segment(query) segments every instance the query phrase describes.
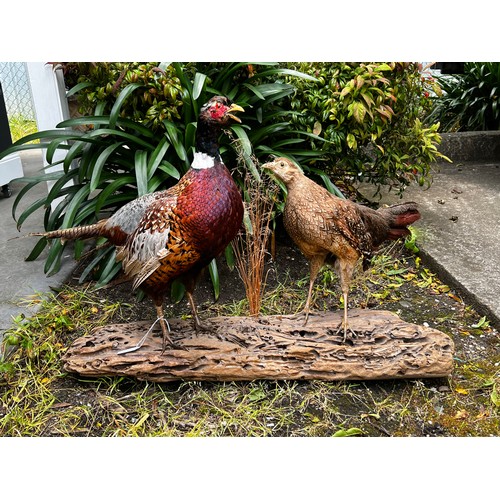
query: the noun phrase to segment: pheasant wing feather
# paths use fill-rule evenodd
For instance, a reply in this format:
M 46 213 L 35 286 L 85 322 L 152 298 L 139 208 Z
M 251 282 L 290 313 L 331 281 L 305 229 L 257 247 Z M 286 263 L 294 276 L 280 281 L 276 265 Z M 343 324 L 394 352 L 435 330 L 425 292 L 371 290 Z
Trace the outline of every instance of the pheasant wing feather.
M 325 222 L 328 227 L 329 231 L 337 233 L 346 240 L 348 244 L 360 254 L 369 254 L 373 249 L 373 244 L 371 234 L 368 230 L 356 204 L 347 200 L 332 200 L 331 205 L 332 209 L 326 219 Z
M 125 274 L 133 279 L 134 290 L 138 287 L 160 267 L 161 261 L 169 255 L 168 245 L 173 217 L 173 209 L 176 205 L 177 197 L 170 191 L 160 198 L 153 201 L 144 212 L 135 230 L 127 240 L 124 246 L 118 248 L 117 260 L 121 260 Z
M 289 200 L 288 213 L 294 212 L 293 218 L 301 219 L 299 225 L 302 229 L 302 238 L 308 240 L 311 236 L 317 245 L 324 245 L 324 249 L 331 248 L 332 240 L 344 239 L 348 244 L 360 254 L 366 254 L 372 250 L 372 239 L 370 234 L 366 229 L 364 221 L 356 204 L 348 200 L 342 200 L 334 196 L 325 189 L 306 177 L 301 177 L 300 188 L 296 193 L 290 193 Z
M 163 232 L 153 232 L 149 230 L 135 234 L 130 244 L 120 247 L 117 253 L 117 259 L 122 261 L 124 271 L 126 275 L 133 278 L 133 288 L 135 289 L 160 267 L 160 259 L 169 253 L 166 249 L 169 233 L 168 229 Z

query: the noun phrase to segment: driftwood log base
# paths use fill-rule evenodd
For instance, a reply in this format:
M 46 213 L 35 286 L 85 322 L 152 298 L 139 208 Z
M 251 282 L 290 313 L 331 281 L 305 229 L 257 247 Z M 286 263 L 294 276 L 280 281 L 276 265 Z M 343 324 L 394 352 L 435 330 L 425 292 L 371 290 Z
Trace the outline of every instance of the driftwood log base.
M 393 313 L 379 310 L 349 310 L 349 325 L 356 335 L 349 332 L 345 344 L 341 329 L 342 312 L 315 313 L 310 315 L 307 326 L 303 326 L 304 316 L 218 317 L 208 319 L 204 322 L 211 330 L 199 333 L 194 332 L 191 320 L 169 319 L 172 339 L 178 348 L 162 350 L 162 341 L 159 332 L 151 333 L 142 347 L 138 351 L 117 355 L 118 351 L 135 345 L 152 324 L 148 322 L 109 325 L 94 330 L 90 335 L 77 339 L 64 355 L 64 369 L 87 377 L 112 376 L 128 376 L 143 380 L 162 382 L 179 380 L 229 381 L 262 379 L 345 380 L 373 380 L 400 378 L 426 378 L 447 376 L 452 372 L 454 344 L 449 336 L 432 328 L 406 323 Z

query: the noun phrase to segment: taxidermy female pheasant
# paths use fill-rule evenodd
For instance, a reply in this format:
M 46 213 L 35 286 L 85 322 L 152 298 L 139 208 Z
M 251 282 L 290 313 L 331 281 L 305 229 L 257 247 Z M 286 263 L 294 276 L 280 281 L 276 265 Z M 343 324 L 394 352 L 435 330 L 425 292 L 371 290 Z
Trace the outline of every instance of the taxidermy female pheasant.
M 364 267 L 368 266 L 368 259 L 376 248 L 386 240 L 396 239 L 411 234 L 407 226 L 420 218 L 416 203 L 410 202 L 398 204 L 376 210 L 335 196 L 305 176 L 296 165 L 286 158 L 278 158 L 261 166 L 268 169 L 286 185 L 287 196 L 283 214 L 284 226 L 290 236 L 310 263 L 310 284 L 307 300 L 303 311 L 306 325 L 308 319 L 313 285 L 319 271 L 325 263 L 333 265 L 340 278 L 344 301 L 344 310 L 343 327 L 345 341 L 348 327 L 347 318 L 347 300 L 350 282 L 357 262 L 361 258 L 365 258 Z
M 232 112 L 244 110 L 224 97 L 214 96 L 201 108 L 196 133 L 196 149 L 191 167 L 178 183 L 165 191 L 147 194 L 125 205 L 109 218 L 92 225 L 60 230 L 38 234 L 47 238 L 80 239 L 104 236 L 117 248 L 117 259 L 121 261 L 125 274 L 133 280 L 133 289 L 141 288 L 154 302 L 163 335 L 163 350 L 167 342 L 173 345 L 168 332 L 169 328 L 163 314 L 163 301 L 174 279 L 179 279 L 184 286 L 192 311 L 196 329 L 202 328 L 193 298 L 193 293 L 198 276 L 211 260 L 219 255 L 237 234 L 243 220 L 243 204 L 239 190 L 219 155 L 218 137 L 223 126 L 227 126 L 231 119 L 241 122 Z M 140 347 L 149 333 L 149 330 L 135 347 L 121 352 L 129 352 Z

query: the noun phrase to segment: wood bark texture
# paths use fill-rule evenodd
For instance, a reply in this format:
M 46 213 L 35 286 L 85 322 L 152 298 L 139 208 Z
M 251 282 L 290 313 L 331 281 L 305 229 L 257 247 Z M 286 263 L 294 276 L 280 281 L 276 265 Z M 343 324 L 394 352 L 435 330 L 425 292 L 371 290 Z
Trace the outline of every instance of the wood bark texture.
M 151 333 L 142 347 L 134 352 L 118 355 L 118 351 L 135 345 L 152 324 L 144 321 L 126 324 L 113 324 L 95 329 L 91 334 L 76 340 L 64 355 L 64 370 L 88 377 L 113 376 L 129 376 L 142 380 L 165 382 L 178 380 L 235 381 L 263 379 L 286 380 L 367 380 L 444 377 L 450 374 L 453 368 L 454 343 L 449 336 L 435 329 L 405 322 L 389 310 L 349 310 L 349 325 L 356 335 L 349 333 L 345 343 L 341 326 L 342 312 L 312 313 L 307 324 L 303 326 L 304 316 L 216 317 L 204 321 L 210 329 L 205 332 L 194 332 L 191 321 L 174 318 L 168 320 L 172 331 L 171 336 L 177 348 L 168 348 L 162 353 L 162 341 L 157 332 Z

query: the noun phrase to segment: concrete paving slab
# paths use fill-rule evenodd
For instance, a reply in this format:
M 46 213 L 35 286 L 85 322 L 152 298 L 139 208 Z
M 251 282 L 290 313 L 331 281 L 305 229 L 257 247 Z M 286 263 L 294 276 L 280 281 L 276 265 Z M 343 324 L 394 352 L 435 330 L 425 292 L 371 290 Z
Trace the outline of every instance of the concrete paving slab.
M 407 188 L 402 199 L 406 201 L 414 200 L 418 203 L 423 218 L 414 225 L 421 231 L 421 236 L 417 241 L 423 257 L 432 269 L 438 272 L 441 279 L 460 291 L 474 306 L 478 311 L 487 316 L 493 325 L 500 328 L 500 162 L 481 164 L 470 162 L 465 163 L 440 164 L 435 167 L 434 180 L 430 188 L 426 189 L 413 185 Z M 359 190 L 369 199 L 377 201 L 374 186 L 362 185 Z M 399 197 L 394 194 L 384 190 L 380 201 L 389 204 L 401 201 Z
M 20 314 L 31 315 L 37 309 L 29 307 L 22 301 L 38 292 L 44 293 L 50 291 L 52 287 L 58 288 L 68 278 L 75 267 L 75 263 L 69 255 L 64 256 L 60 273 L 47 278 L 43 270 L 46 251 L 35 261 L 27 262 L 23 260 L 28 256 L 37 240 L 36 238 L 22 237 L 30 232 L 43 231 L 43 210 L 38 210 L 31 215 L 22 226 L 20 233 L 17 229 L 16 223 L 11 214 L 16 195 L 26 185 L 18 180 L 9 184 L 12 191 L 12 196 L 8 198 L 0 197 L 0 211 L 1 215 L 0 230 L 0 334 L 12 325 L 12 318 Z M 21 153 L 24 175 L 33 177 L 43 166 L 42 151 L 34 150 Z M 30 193 L 18 206 L 17 215 L 21 214 L 26 207 L 47 193 L 46 184 L 40 184 L 33 188 Z

